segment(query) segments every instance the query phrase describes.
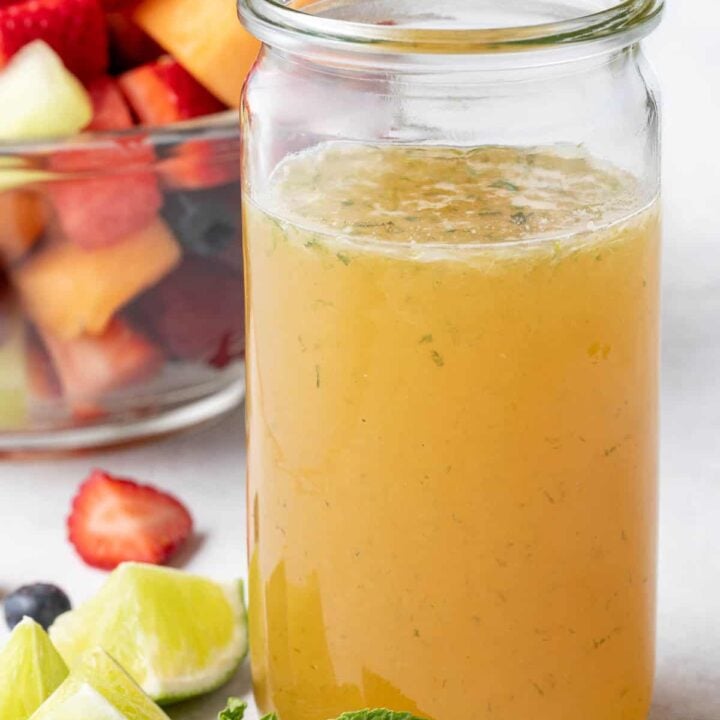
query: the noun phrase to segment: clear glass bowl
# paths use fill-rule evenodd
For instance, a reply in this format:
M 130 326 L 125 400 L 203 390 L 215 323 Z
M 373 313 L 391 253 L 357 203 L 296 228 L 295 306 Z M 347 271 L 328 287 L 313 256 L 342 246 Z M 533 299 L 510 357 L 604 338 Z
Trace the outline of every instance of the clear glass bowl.
M 235 407 L 244 397 L 244 330 L 242 253 L 240 239 L 240 143 L 236 114 L 230 112 L 196 121 L 164 127 L 82 135 L 61 140 L 0 147 L 0 453 L 67 450 L 118 444 L 170 433 L 208 421 Z

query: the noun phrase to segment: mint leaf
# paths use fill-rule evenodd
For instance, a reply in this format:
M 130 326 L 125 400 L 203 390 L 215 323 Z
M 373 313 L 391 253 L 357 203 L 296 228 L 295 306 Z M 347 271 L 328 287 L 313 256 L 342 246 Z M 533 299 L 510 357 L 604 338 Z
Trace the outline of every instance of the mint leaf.
M 243 720 L 245 710 L 247 709 L 247 703 L 238 698 L 232 697 L 228 701 L 226 709 L 220 712 L 218 716 L 218 720 Z
M 342 713 L 337 720 L 421 720 L 421 719 L 406 712 L 397 712 L 384 709 L 368 709 L 359 711 Z
M 261 720 L 278 720 L 277 715 L 276 713 L 271 713 L 262 717 Z

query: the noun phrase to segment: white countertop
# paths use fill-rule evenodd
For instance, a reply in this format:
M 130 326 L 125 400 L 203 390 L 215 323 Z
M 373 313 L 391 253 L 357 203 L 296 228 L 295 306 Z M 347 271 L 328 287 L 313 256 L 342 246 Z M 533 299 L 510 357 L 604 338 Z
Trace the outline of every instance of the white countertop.
M 716 142 L 720 122 L 720 4 L 715 0 L 673 0 L 664 24 L 649 44 L 650 54 L 663 83 L 665 102 L 665 189 L 666 223 L 662 453 L 661 540 L 658 670 L 656 701 L 651 720 L 720 720 L 720 151 Z M 0 593 L 34 580 L 54 581 L 70 592 L 75 602 L 85 599 L 101 582 L 104 575 L 84 567 L 65 540 L 64 520 L 75 488 L 94 465 L 171 489 L 186 501 L 195 514 L 200 540 L 184 567 L 223 579 L 245 574 L 244 459 L 242 418 L 239 412 L 216 427 L 139 448 L 88 457 L 38 463 L 0 463 Z M 246 667 L 234 683 L 208 701 L 173 710 L 173 717 L 182 720 L 213 720 L 228 694 L 245 694 L 250 690 Z

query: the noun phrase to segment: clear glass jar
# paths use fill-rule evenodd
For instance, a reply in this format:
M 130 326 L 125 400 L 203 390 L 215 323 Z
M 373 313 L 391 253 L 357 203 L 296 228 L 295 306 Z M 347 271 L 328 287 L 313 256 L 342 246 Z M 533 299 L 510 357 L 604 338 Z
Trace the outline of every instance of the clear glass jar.
M 207 421 L 237 406 L 244 396 L 243 266 L 240 239 L 240 140 L 234 112 L 169 126 L 87 134 L 58 140 L 0 147 L 0 453 L 59 451 L 118 444 L 170 433 Z
M 659 146 L 656 89 L 638 43 L 661 18 L 662 0 L 530 3 L 513 0 L 280 2 L 239 0 L 243 22 L 266 44 L 245 88 L 243 186 L 247 314 L 250 631 L 256 697 L 262 710 L 276 709 L 283 720 L 316 720 L 363 707 L 385 706 L 440 720 L 459 717 L 548 720 L 646 719 L 653 682 L 656 534 L 659 214 Z

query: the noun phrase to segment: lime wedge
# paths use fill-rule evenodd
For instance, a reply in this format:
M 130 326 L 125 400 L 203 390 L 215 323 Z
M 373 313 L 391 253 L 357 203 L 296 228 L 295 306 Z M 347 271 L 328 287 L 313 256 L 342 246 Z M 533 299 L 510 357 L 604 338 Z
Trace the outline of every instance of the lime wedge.
M 16 626 L 7 644 L 0 655 L 0 719 L 5 720 L 26 720 L 61 684 L 68 674 L 67 668 L 42 627 L 31 619 L 27 618 Z
M 95 649 L 86 656 L 82 664 L 77 667 L 62 685 L 40 708 L 30 720 L 169 720 L 164 712 L 150 699 L 112 658 L 101 649 Z
M 167 704 L 208 692 L 222 686 L 234 673 L 247 653 L 247 626 L 242 583 L 238 581 L 229 586 L 221 585 L 205 578 L 162 567 L 127 562 L 113 572 L 97 595 L 81 607 L 59 617 L 50 630 L 51 637 L 69 665 L 73 668 L 87 651 L 97 646 L 103 647 L 122 665 L 147 694 L 161 704 Z

